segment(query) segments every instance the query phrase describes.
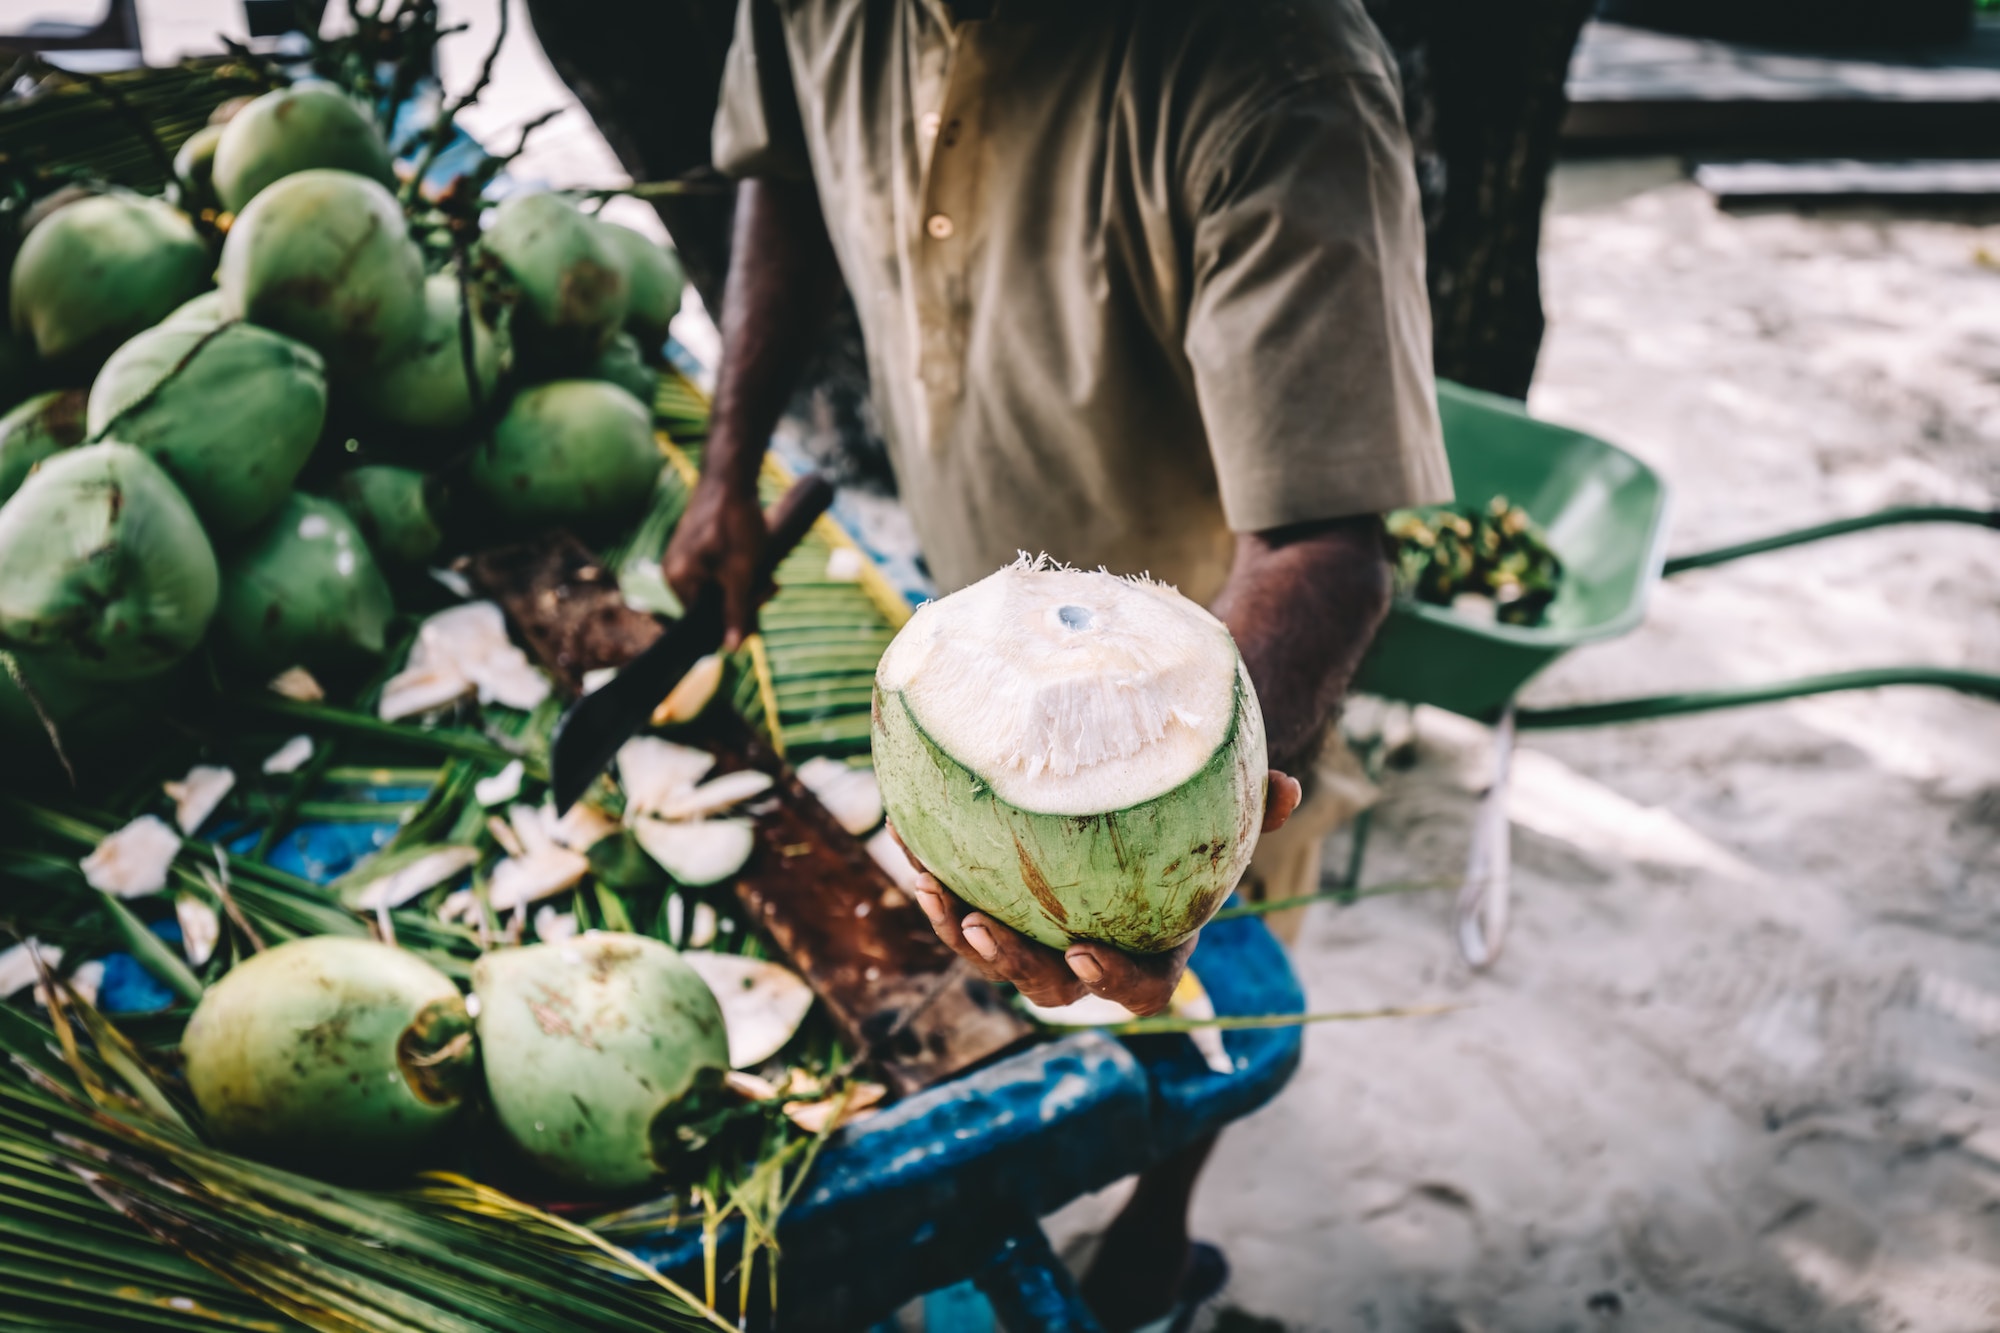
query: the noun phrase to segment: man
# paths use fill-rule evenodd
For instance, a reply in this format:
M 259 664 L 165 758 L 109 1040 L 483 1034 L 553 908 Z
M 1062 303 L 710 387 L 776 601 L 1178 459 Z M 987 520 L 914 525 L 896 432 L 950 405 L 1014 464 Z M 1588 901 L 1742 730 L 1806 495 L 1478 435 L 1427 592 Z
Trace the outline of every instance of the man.
M 1286 821 L 1312 771 L 1329 718 L 1388 604 L 1389 584 L 1379 514 L 1450 495 L 1434 403 L 1417 199 L 1389 53 L 1353 0 L 742 0 L 714 130 L 715 165 L 741 181 L 722 329 L 724 346 L 704 473 L 667 554 L 667 575 L 681 589 L 721 581 L 733 640 L 755 627 L 753 574 L 765 533 L 753 486 L 761 455 L 843 276 L 866 335 L 873 395 L 905 505 L 940 589 L 963 587 L 1027 550 L 1117 572 L 1146 571 L 1210 606 L 1235 636 L 1263 706 L 1273 770 L 1268 830 Z M 1019 937 L 930 881 L 919 897 L 943 939 L 975 967 L 1046 1005 L 1102 994 L 1145 1014 L 1165 1008 L 1193 946 L 1148 959 L 1081 942 L 1062 954 Z M 1129 1328 L 1169 1308 L 1188 1253 L 1183 1214 L 1206 1143 L 1151 1175 L 1109 1234 L 1084 1289 L 1107 1326 Z M 1313 892 L 1339 768 L 1334 764 L 1292 827 L 1261 845 L 1249 887 L 1274 897 Z

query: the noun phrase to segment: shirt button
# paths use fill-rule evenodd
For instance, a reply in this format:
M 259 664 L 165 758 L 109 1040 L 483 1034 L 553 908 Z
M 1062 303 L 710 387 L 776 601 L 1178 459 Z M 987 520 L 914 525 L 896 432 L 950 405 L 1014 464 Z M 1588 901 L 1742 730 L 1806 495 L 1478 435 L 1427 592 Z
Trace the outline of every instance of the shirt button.
M 941 214 L 934 214 L 926 221 L 926 229 L 929 235 L 934 239 L 942 241 L 951 238 L 955 229 L 953 222 L 948 216 Z
M 919 123 L 920 132 L 926 138 L 934 137 L 938 133 L 941 122 L 940 114 L 934 112 L 922 114 Z

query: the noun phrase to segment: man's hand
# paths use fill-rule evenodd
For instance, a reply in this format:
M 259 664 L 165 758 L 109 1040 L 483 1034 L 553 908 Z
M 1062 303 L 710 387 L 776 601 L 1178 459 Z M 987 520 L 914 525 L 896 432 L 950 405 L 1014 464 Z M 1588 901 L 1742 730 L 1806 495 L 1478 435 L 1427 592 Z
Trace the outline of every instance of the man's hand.
M 733 650 L 756 626 L 756 609 L 767 589 L 758 586 L 757 576 L 767 531 L 757 498 L 757 479 L 767 442 L 799 378 L 825 316 L 840 291 L 838 272 L 813 189 L 799 182 L 750 180 L 739 186 L 735 212 L 734 241 L 721 322 L 723 350 L 702 474 L 663 560 L 663 574 L 685 606 L 713 581 L 722 587 L 725 615 L 725 649 Z
M 1197 934 L 1167 954 L 1130 955 L 1100 943 L 1079 942 L 1060 952 L 1022 935 L 981 912 L 972 911 L 919 864 L 923 874 L 915 896 L 942 941 L 988 980 L 1012 984 L 1034 1005 L 1058 1008 L 1091 993 L 1116 1002 L 1142 1017 L 1166 1010 L 1198 940 Z M 1270 773 L 1263 832 L 1273 832 L 1289 818 L 1301 798 L 1298 781 L 1275 770 Z
M 691 604 L 702 588 L 713 582 L 721 587 L 724 605 L 724 651 L 734 651 L 756 627 L 757 612 L 764 590 L 758 586 L 758 574 L 768 530 L 754 491 L 704 478 L 696 487 L 684 515 L 677 525 L 662 562 L 665 578 L 684 606 Z

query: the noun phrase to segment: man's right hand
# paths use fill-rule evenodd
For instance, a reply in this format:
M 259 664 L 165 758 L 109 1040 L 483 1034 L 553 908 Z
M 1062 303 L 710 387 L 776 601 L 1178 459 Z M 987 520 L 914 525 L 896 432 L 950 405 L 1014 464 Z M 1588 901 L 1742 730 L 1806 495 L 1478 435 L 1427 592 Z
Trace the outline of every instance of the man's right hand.
M 712 583 L 720 586 L 723 597 L 725 625 L 724 651 L 734 651 L 757 626 L 757 611 L 766 590 L 759 586 L 758 572 L 767 536 L 766 522 L 753 487 L 745 488 L 706 474 L 695 488 L 688 507 L 673 534 L 662 563 L 664 576 L 685 607 Z

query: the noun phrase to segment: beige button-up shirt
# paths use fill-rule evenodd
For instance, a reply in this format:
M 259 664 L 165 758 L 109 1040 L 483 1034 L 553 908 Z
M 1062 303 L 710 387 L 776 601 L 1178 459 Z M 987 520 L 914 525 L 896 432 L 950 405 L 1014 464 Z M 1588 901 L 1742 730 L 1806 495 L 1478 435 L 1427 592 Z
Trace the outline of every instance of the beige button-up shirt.
M 728 174 L 813 180 L 867 343 L 875 401 L 906 506 L 941 590 L 974 581 L 1024 550 L 1118 572 L 1148 571 L 1205 602 L 1226 577 L 1235 533 L 1445 500 L 1450 490 L 1433 395 L 1421 224 L 1392 63 L 1357 0 L 999 0 L 991 19 L 957 22 L 944 0 L 742 0 L 714 132 L 715 161 Z

